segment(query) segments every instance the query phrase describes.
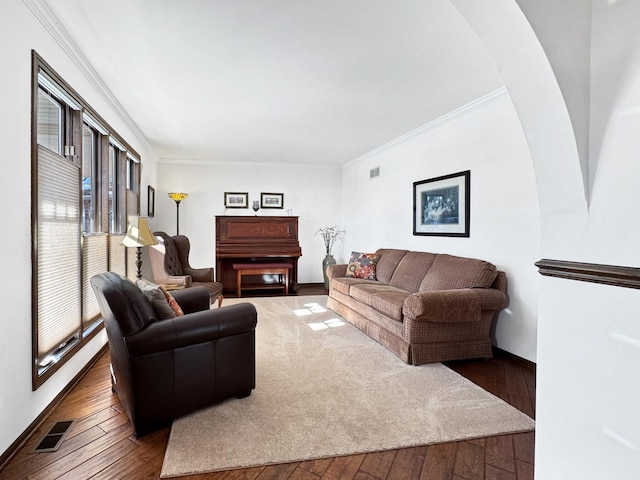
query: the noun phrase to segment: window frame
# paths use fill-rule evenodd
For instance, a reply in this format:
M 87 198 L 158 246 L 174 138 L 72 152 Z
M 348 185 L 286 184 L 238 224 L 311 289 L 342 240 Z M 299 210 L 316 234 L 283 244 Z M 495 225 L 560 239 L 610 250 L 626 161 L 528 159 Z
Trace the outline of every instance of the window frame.
M 122 150 L 121 157 L 141 158 L 137 152 L 114 131 L 70 85 L 66 83 L 36 51 L 32 49 L 31 122 L 31 159 L 32 171 L 31 178 L 32 270 L 32 387 L 34 391 L 56 372 L 105 327 L 101 317 L 85 319 L 83 313 L 86 295 L 83 291 L 84 253 L 82 246 L 85 238 L 97 235 L 109 236 L 108 205 L 108 175 L 109 143 L 115 141 Z M 97 132 L 96 159 L 92 159 L 94 172 L 95 211 L 93 232 L 84 232 L 84 215 L 82 211 L 78 215 L 80 249 L 78 250 L 80 287 L 76 293 L 80 309 L 79 338 L 73 338 L 65 345 L 60 347 L 52 353 L 53 363 L 45 366 L 39 365 L 44 355 L 38 352 L 39 265 L 37 233 L 39 224 L 38 201 L 38 96 L 41 87 L 58 102 L 65 106 L 62 123 L 63 135 L 62 152 L 54 152 L 66 158 L 79 168 L 78 181 L 78 196 L 80 208 L 83 211 L 83 134 L 85 125 Z M 124 187 L 128 179 L 124 178 L 123 164 L 116 173 L 123 192 L 118 196 L 120 203 L 117 207 L 124 212 L 131 211 L 139 212 L 139 195 L 133 205 L 127 205 L 127 196 Z M 117 244 L 107 239 L 105 253 L 107 264 L 110 257 L 110 244 Z M 125 273 L 135 272 L 135 265 L 125 264 Z M 137 188 L 139 192 L 140 175 L 137 175 Z M 126 213 L 122 228 L 126 228 Z

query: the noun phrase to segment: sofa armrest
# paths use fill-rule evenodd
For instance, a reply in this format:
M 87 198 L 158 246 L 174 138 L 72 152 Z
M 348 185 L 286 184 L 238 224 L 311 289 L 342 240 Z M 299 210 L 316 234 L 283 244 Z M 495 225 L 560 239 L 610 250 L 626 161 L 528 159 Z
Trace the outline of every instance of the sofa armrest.
M 206 310 L 152 323 L 146 329 L 125 338 L 128 351 L 131 357 L 139 357 L 182 348 L 244 333 L 255 329 L 257 322 L 257 313 L 255 307 L 249 303 L 242 303 L 213 310 Z
M 498 289 L 494 288 L 474 288 L 473 290 L 479 293 L 480 297 L 482 311 L 493 310 L 500 310 L 507 307 L 509 304 L 509 297 L 505 293 Z
M 418 292 L 407 297 L 403 305 L 403 315 L 407 318 L 428 322 L 444 323 L 476 321 L 480 320 L 482 311 L 491 310 L 499 310 L 507 305 L 506 295 L 498 290 L 494 289 L 457 289 L 453 290 L 429 291 Z
M 209 291 L 206 287 L 198 286 L 199 287 L 194 287 L 177 290 L 173 290 L 169 292 L 175 299 L 185 314 L 188 314 L 204 310 L 208 310 L 211 306 L 210 301 L 211 300 Z
M 347 264 L 335 264 L 331 265 L 328 265 L 326 272 L 329 279 L 343 277 L 345 277 L 347 270 Z

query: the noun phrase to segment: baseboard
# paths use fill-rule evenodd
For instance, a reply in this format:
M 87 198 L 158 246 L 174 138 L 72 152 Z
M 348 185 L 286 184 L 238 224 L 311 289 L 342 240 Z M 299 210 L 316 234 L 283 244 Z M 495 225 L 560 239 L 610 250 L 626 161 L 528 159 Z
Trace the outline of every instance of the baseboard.
M 41 425 L 51 414 L 58 405 L 89 371 L 107 349 L 109 344 L 105 344 L 89 362 L 85 366 L 67 385 L 28 427 L 0 457 L 0 472 L 2 472 L 7 465 L 37 430 Z
M 536 368 L 536 363 L 497 347 L 493 346 L 492 348 L 495 356 L 500 356 L 509 358 L 520 365 L 535 372 Z

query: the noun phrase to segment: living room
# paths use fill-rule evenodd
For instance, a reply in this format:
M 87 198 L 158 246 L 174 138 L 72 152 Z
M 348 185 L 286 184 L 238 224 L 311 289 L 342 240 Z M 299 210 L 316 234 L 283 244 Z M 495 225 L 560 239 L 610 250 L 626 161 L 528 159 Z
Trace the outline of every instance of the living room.
M 484 258 L 508 272 L 510 307 L 501 313 L 496 335 L 499 348 L 537 364 L 536 478 L 601 478 L 605 474 L 628 479 L 636 470 L 640 426 L 634 412 L 640 393 L 630 378 L 640 372 L 636 315 L 640 302 L 636 290 L 539 276 L 534 263 L 542 258 L 632 267 L 637 266 L 636 240 L 640 228 L 630 221 L 640 210 L 635 198 L 638 163 L 633 160 L 640 150 L 637 139 L 639 89 L 637 53 L 640 43 L 631 20 L 639 15 L 637 2 L 612 1 L 572 2 L 541 7 L 530 1 L 506 1 L 480 9 L 463 0 L 449 2 L 477 38 L 472 45 L 494 62 L 497 83 L 436 116 L 417 123 L 337 164 L 322 160 L 292 164 L 258 160 L 259 150 L 239 164 L 215 157 L 198 161 L 160 156 L 128 117 L 102 89 L 103 85 L 84 68 L 91 60 L 71 53 L 45 2 L 15 0 L 1 8 L 3 65 L 12 66 L 1 79 L 10 114 L 2 121 L 7 158 L 15 161 L 1 181 L 14 207 L 6 209 L 6 224 L 12 226 L 12 248 L 4 263 L 13 276 L 1 296 L 13 313 L 3 322 L 0 451 L 5 451 L 44 410 L 106 342 L 99 335 L 35 392 L 31 387 L 31 243 L 30 94 L 31 48 L 35 50 L 135 147 L 142 159 L 142 191 L 149 185 L 157 190 L 153 229 L 175 233 L 175 204 L 165 193 L 182 190 L 190 195 L 180 205 L 180 231 L 192 239 L 192 260 L 195 265 L 214 264 L 214 216 L 225 214 L 223 195 L 225 191 L 245 191 L 253 201 L 263 192 L 284 193 L 284 209 L 299 217 L 302 254 L 299 265 L 300 283 L 321 282 L 322 241 L 314 233 L 322 226 L 338 224 L 347 232 L 333 254 L 344 262 L 352 250 L 366 251 L 388 246 Z M 471 229 L 469 238 L 423 237 L 412 235 L 412 183 L 464 170 L 471 170 Z M 554 448 L 558 443 L 575 445 L 574 453 L 559 455 Z M 141 194 L 141 213 L 147 213 L 146 194 Z M 369 171 L 379 167 L 380 176 L 369 180 Z

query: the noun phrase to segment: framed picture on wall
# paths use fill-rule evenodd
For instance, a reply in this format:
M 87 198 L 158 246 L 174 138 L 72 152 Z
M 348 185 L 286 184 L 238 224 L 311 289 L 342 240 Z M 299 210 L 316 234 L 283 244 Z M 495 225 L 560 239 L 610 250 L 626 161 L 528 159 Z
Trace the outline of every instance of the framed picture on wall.
M 155 213 L 155 189 L 151 186 L 149 184 L 148 189 L 148 211 L 147 216 L 150 217 L 154 217 Z
M 462 237 L 469 237 L 470 215 L 470 170 L 416 182 L 413 185 L 413 235 L 419 235 Z
M 263 209 L 267 208 L 278 209 L 283 209 L 283 199 L 284 195 L 281 193 L 261 193 L 261 208 Z
M 248 193 L 244 192 L 243 193 L 237 192 L 224 192 L 224 204 L 225 208 L 248 208 Z

